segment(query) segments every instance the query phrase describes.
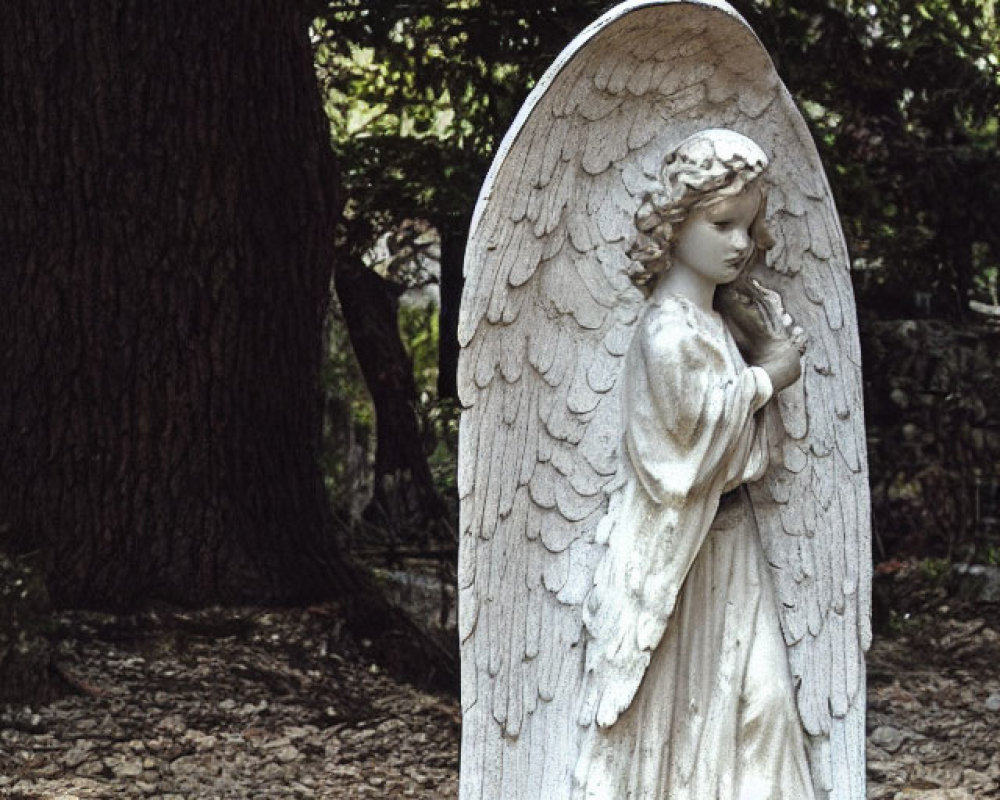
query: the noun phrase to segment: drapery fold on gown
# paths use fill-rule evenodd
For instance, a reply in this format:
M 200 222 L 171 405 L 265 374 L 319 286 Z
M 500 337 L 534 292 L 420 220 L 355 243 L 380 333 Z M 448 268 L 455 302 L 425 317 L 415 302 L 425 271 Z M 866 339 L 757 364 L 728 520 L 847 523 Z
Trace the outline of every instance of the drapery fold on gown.
M 756 413 L 770 398 L 773 388 L 765 371 L 745 365 L 720 316 L 703 312 L 684 299 L 672 297 L 648 304 L 630 348 L 622 376 L 625 484 L 596 535 L 608 543 L 583 609 L 587 633 L 580 756 L 575 771 L 574 797 L 596 800 L 811 800 L 813 794 L 775 602 L 748 495 L 741 484 L 761 477 L 767 466 L 767 441 Z

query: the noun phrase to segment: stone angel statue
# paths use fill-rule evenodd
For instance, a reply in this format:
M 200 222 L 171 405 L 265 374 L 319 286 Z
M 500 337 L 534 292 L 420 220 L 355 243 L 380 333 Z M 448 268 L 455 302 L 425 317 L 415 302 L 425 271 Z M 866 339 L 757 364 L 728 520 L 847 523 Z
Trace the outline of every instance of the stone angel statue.
M 870 532 L 859 349 L 847 254 L 828 185 L 809 133 L 765 51 L 743 19 L 722 0 L 631 0 L 610 10 L 569 45 L 539 82 L 500 147 L 473 217 L 460 322 L 461 360 L 459 618 L 462 658 L 461 800 L 861 800 L 864 796 L 864 653 L 869 644 Z

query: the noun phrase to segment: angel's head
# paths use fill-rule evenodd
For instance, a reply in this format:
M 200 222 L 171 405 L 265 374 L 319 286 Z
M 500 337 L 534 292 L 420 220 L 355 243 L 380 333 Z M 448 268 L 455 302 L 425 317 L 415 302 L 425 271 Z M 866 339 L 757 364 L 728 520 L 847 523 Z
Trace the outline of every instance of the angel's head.
M 649 290 L 656 278 L 670 267 L 678 233 L 692 211 L 750 191 L 759 197 L 759 204 L 750 231 L 755 253 L 765 251 L 773 246 L 774 240 L 765 224 L 766 196 L 760 177 L 768 166 L 768 158 L 759 146 L 744 135 L 728 129 L 707 129 L 694 134 L 681 142 L 663 161 L 657 187 L 645 195 L 635 218 L 639 236 L 629 254 L 638 267 L 630 277 L 641 288 Z

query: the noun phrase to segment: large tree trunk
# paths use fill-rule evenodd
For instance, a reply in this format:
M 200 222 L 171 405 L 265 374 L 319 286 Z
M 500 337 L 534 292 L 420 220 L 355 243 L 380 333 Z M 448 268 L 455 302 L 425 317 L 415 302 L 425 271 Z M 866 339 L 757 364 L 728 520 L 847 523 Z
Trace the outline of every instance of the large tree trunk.
M 353 579 L 333 551 L 317 458 L 320 418 L 318 372 L 336 215 L 333 167 L 313 75 L 307 29 L 298 5 L 280 0 L 219 0 L 212 2 L 25 0 L 6 4 L 0 32 L 0 171 L 0 548 L 47 551 L 52 596 L 58 603 L 124 607 L 151 597 L 187 603 L 298 598 L 350 590 Z

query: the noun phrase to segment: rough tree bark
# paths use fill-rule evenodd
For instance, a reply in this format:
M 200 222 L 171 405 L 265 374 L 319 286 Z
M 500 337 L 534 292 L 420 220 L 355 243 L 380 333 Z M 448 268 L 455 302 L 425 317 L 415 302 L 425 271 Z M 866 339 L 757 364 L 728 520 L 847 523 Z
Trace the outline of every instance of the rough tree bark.
M 398 319 L 398 288 L 358 261 L 345 256 L 338 262 L 335 284 L 350 339 L 376 412 L 377 438 L 372 499 L 365 511 L 365 518 L 394 536 L 397 543 L 422 545 L 437 531 L 446 517 L 445 506 L 435 488 L 424 449 L 415 403 L 417 394 L 411 361 L 399 336 Z
M 459 346 L 457 337 L 459 309 L 463 285 L 463 266 L 469 226 L 471 219 L 465 215 L 448 215 L 436 221 L 441 237 L 440 281 L 441 297 L 439 336 L 439 364 L 438 395 L 442 398 L 457 399 L 457 377 Z
M 40 578 L 27 563 L 12 559 L 0 551 L 0 705 L 31 700 L 42 702 L 51 699 L 52 649 L 48 634 L 51 628 L 51 610 L 48 594 Z
M 124 607 L 152 597 L 181 602 L 293 599 L 349 591 L 356 581 L 333 548 L 317 460 L 320 418 L 318 372 L 336 215 L 335 175 L 313 76 L 307 29 L 299 5 L 276 0 L 146 3 L 136 0 L 24 0 L 6 4 L 0 38 L 0 336 L 0 549 L 47 552 L 52 597 L 60 604 Z

